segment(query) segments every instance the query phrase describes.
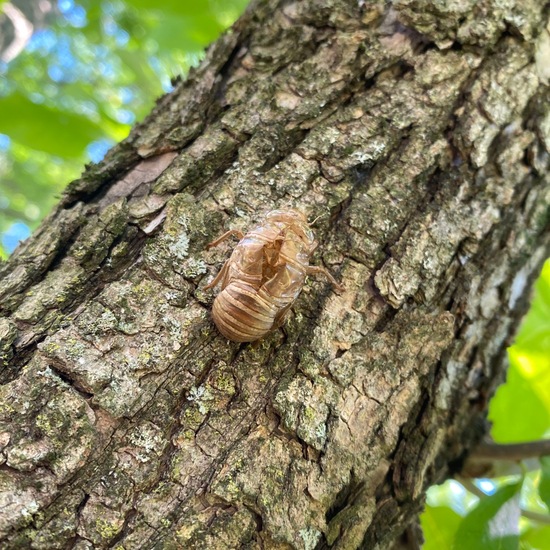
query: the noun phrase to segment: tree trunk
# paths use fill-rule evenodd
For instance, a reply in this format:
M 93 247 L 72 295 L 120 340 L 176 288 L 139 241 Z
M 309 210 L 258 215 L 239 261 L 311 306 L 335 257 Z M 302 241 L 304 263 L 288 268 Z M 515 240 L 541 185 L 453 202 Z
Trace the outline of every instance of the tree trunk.
M 426 487 L 456 471 L 470 448 L 484 435 L 487 400 L 504 377 L 505 351 L 526 308 L 528 289 L 549 249 L 548 223 L 550 126 L 548 13 L 537 0 L 437 2 L 433 0 L 402 0 L 385 9 L 385 2 L 346 0 L 268 0 L 255 2 L 235 27 L 211 47 L 202 65 L 160 101 L 148 119 L 68 188 L 56 210 L 1 269 L 0 294 L 1 421 L 0 528 L 4 548 L 215 548 L 316 549 L 388 548 L 421 511 Z M 339 296 L 323 281 L 309 280 L 284 327 L 254 344 L 236 344 L 220 337 L 209 316 L 214 293 L 202 290 L 230 253 L 231 243 L 207 252 L 206 244 L 227 228 L 247 229 L 269 209 L 293 205 L 315 218 L 320 246 L 312 263 L 326 265 L 346 287 Z

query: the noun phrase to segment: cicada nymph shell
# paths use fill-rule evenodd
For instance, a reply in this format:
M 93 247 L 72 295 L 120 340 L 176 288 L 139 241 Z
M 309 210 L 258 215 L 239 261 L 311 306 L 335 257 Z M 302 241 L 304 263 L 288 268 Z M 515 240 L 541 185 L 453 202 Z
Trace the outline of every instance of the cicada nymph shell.
M 310 258 L 318 244 L 304 214 L 294 209 L 269 211 L 260 224 L 244 235 L 238 231 L 229 231 L 208 245 L 208 248 L 216 246 L 231 236 L 236 236 L 241 239 L 216 277 L 205 289 L 213 288 L 221 281 L 221 291 L 214 301 L 212 313 L 214 322 L 222 335 L 235 342 L 252 342 L 281 326 L 290 308 L 302 290 L 307 275 L 318 273 L 325 275 L 338 290 L 342 288 L 325 268 L 309 265 Z

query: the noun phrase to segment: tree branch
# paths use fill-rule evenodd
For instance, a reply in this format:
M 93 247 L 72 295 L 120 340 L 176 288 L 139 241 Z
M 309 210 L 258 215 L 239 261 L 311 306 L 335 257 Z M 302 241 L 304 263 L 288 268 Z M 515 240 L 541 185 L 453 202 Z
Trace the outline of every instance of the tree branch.
M 550 514 L 540 513 L 521 509 L 521 515 L 525 518 L 534 521 L 548 525 L 550 525 Z
M 529 458 L 533 458 L 550 455 L 550 439 L 544 439 L 542 440 L 513 444 L 482 443 L 470 454 L 470 459 L 476 460 L 483 460 L 492 459 L 497 460 L 520 461 Z

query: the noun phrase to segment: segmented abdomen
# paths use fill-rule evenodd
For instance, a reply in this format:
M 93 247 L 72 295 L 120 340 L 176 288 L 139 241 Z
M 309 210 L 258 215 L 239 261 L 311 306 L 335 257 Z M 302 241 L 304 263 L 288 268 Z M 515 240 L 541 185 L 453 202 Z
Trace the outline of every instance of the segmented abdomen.
M 249 342 L 259 339 L 272 329 L 277 314 L 279 310 L 278 306 L 266 299 L 252 286 L 244 281 L 234 280 L 218 294 L 214 302 L 212 311 L 214 322 L 221 333 L 232 341 L 241 342 Z

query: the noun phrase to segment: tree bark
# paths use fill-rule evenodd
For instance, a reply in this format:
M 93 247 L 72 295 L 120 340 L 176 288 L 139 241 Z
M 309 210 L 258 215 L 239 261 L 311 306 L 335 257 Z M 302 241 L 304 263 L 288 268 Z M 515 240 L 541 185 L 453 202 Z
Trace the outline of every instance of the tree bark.
M 388 7 L 385 2 L 340 0 L 262 1 L 253 3 L 239 22 L 210 48 L 202 65 L 159 101 L 152 114 L 98 165 L 89 166 L 80 180 L 71 183 L 57 208 L 0 269 L 1 414 L 0 531 L 3 546 L 11 548 L 187 548 L 344 549 L 389 547 L 421 511 L 426 487 L 452 474 L 485 432 L 487 401 L 505 373 L 505 351 L 527 306 L 528 288 L 548 254 L 550 115 L 548 9 L 535 0 L 437 2 L 433 0 L 402 0 Z M 203 290 L 229 254 L 231 243 L 207 252 L 204 246 L 226 228 L 247 229 L 268 210 L 283 206 L 298 207 L 314 219 L 320 243 L 314 262 L 335 272 L 346 290 L 339 296 L 323 281 L 309 280 L 284 328 L 253 344 L 235 344 L 220 336 L 209 318 L 213 294 Z

